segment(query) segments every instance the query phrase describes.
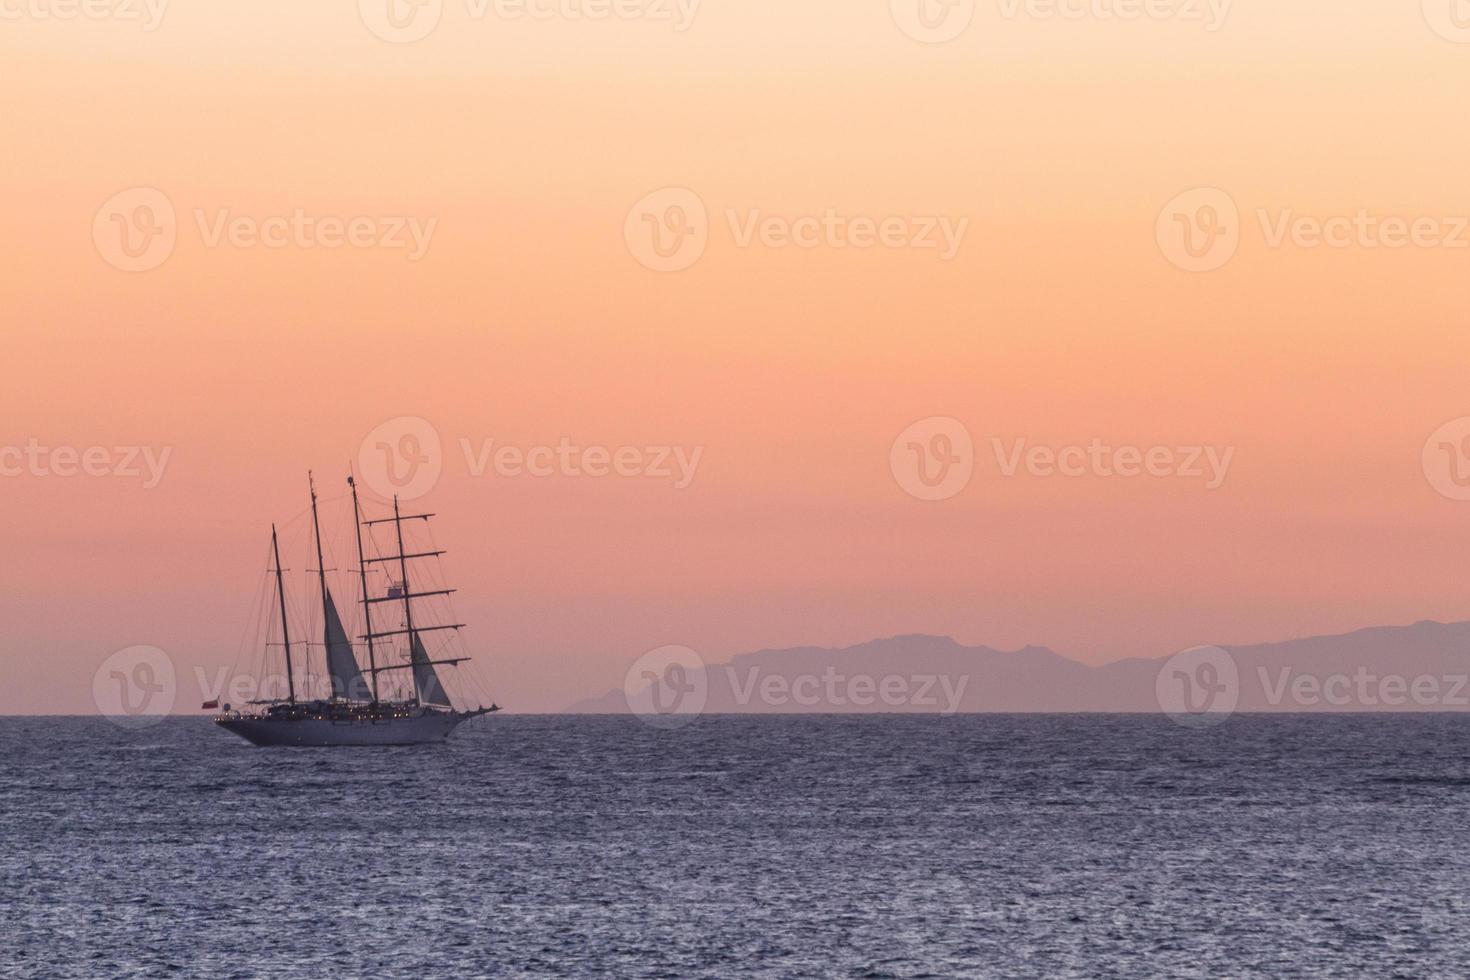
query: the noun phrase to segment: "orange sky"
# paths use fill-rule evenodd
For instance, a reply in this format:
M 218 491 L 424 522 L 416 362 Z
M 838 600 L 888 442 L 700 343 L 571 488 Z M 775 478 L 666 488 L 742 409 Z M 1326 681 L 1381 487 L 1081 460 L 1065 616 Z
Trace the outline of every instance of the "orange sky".
M 750 649 L 929 631 L 1008 648 L 1036 642 L 1088 661 L 1470 613 L 1469 506 L 1434 491 L 1420 452 L 1441 423 L 1470 414 L 1470 247 L 1271 247 L 1261 216 L 1434 218 L 1449 236 L 1470 207 L 1464 176 L 1470 43 L 1411 3 L 1236 2 L 1217 31 L 1187 20 L 1047 19 L 992 2 L 951 42 L 926 45 L 900 30 L 885 1 L 700 3 L 687 31 L 661 20 L 514 19 L 445 0 L 439 26 L 414 44 L 377 38 L 351 2 L 310 13 L 237 1 L 169 5 L 153 31 L 128 20 L 57 19 L 40 0 L 3 7 L 0 184 L 10 249 L 0 280 L 0 446 L 145 446 L 170 452 L 161 480 L 32 472 L 0 477 L 0 655 L 7 667 L 0 712 L 90 711 L 92 672 L 114 649 L 152 643 L 187 670 L 232 661 L 258 580 L 270 523 L 300 514 L 308 466 L 334 494 L 369 430 L 399 416 L 428 419 L 443 441 L 442 476 L 421 503 L 437 511 L 471 651 L 487 656 L 497 700 L 516 710 L 552 710 L 620 684 L 629 662 L 650 648 L 682 643 L 715 660 Z M 1216 490 L 1195 479 L 1002 475 L 994 439 L 1028 444 L 1234 447 L 1228 475 Z M 563 437 L 578 445 L 701 447 L 695 479 L 473 476 L 459 442 L 555 446 Z M 741 246 L 737 227 L 753 213 L 790 220 L 832 211 L 846 218 L 968 221 L 953 259 L 928 249 Z M 434 228 L 421 257 L 383 248 L 209 244 L 220 213 L 254 222 L 301 211 L 314 218 L 410 218 Z M 974 439 L 973 478 L 947 500 L 916 500 L 890 469 L 890 447 L 909 424 L 934 415 L 959 419 Z M 1183 271 L 1155 237 L 1164 204 L 1190 188 L 1219 188 L 1239 207 L 1239 250 L 1213 272 Z M 646 269 L 624 240 L 630 207 L 661 188 L 687 188 L 707 208 L 705 252 L 682 272 Z M 122 191 L 161 191 L 176 212 L 173 251 L 153 269 L 122 272 L 93 237 L 100 207 Z

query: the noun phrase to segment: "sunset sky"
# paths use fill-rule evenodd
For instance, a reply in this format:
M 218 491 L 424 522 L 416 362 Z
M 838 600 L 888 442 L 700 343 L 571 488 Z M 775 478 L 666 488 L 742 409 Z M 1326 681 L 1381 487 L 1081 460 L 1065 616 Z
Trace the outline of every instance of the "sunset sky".
M 1179 0 L 1179 16 L 1119 20 L 1102 0 L 1072 18 L 1038 16 L 1047 4 L 980 3 L 956 37 L 938 44 L 889 0 L 703 0 L 685 23 L 675 1 L 631 0 L 647 17 L 586 19 L 544 0 L 545 19 L 449 0 L 424 38 L 404 43 L 370 0 L 321 5 L 174 2 L 156 20 L 57 18 L 43 0 L 0 7 L 0 190 L 10 251 L 0 281 L 0 447 L 108 447 L 148 448 L 138 475 L 63 475 L 67 459 L 1 454 L 0 713 L 92 712 L 92 675 L 113 651 L 141 643 L 165 649 L 182 674 L 232 663 L 260 581 L 271 522 L 300 522 L 311 468 L 325 497 L 340 498 L 348 465 L 372 464 L 380 425 L 395 437 L 425 419 L 439 440 L 438 478 L 412 506 L 434 511 L 465 639 L 508 709 L 549 712 L 614 687 L 645 650 L 682 643 L 714 662 L 747 650 L 925 632 L 1008 649 L 1036 643 L 1088 662 L 1404 622 L 1470 619 L 1470 507 L 1433 467 L 1440 426 L 1470 415 L 1469 36 L 1450 4 L 1238 0 L 1212 25 L 1209 3 Z M 1208 448 L 1232 454 L 1223 477 L 1005 474 L 995 445 Z M 524 450 L 568 444 L 700 454 L 692 476 L 474 473 L 487 440 Z M 918 499 L 893 444 L 915 422 L 956 419 L 972 439 L 971 479 L 943 500 Z M 1190 221 L 1202 202 L 1232 202 L 1237 251 L 1204 272 L 1167 235 L 1180 194 Z M 682 213 L 705 249 L 672 272 L 639 236 L 693 199 L 705 213 Z M 115 234 L 161 195 L 167 253 L 128 257 Z M 1361 215 L 1345 245 L 1314 245 L 1308 222 Z M 1384 245 L 1383 219 L 1420 226 L 1425 244 Z M 889 221 L 901 244 L 854 248 L 849 237 Z M 321 220 L 360 227 L 362 243 L 325 247 Z M 812 248 L 782 243 L 781 227 L 820 229 Z M 947 257 L 940 228 L 965 229 Z M 151 487 L 144 459 L 167 462 Z

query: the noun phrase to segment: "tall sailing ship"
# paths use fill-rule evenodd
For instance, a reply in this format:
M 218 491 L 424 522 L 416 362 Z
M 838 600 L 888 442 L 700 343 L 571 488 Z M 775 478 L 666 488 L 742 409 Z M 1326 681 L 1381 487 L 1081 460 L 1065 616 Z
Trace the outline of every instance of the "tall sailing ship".
M 245 710 L 233 710 L 227 703 L 214 722 L 258 746 L 316 746 L 406 745 L 443 741 L 464 721 L 499 710 L 499 706 L 457 708 L 440 680 L 437 668 L 456 666 L 471 659 L 465 655 L 433 659 L 426 650 L 422 635 L 436 631 L 461 629 L 465 623 L 428 623 L 422 614 L 416 615 L 415 601 L 450 594 L 455 589 L 415 586 L 410 563 L 443 555 L 444 550 L 407 551 L 402 525 L 409 521 L 428 521 L 434 514 L 402 515 L 395 495 L 392 516 L 365 520 L 354 480 L 349 475 L 356 545 L 367 669 L 361 668 L 327 581 L 315 487 L 311 482 L 311 518 L 322 619 L 322 643 L 331 690 L 330 697 L 299 697 L 277 528 L 272 524 L 271 548 L 275 596 L 280 616 L 280 643 L 285 652 L 287 697 L 251 701 Z M 364 528 L 392 524 L 395 554 L 369 555 L 364 550 Z M 375 596 L 369 586 L 369 566 L 396 567 L 399 578 Z M 380 698 L 380 675 L 404 671 L 408 685 L 393 684 L 397 696 Z M 401 623 L 381 622 L 389 609 L 401 611 Z M 299 644 L 309 658 L 310 643 Z M 382 627 L 374 626 L 375 609 Z

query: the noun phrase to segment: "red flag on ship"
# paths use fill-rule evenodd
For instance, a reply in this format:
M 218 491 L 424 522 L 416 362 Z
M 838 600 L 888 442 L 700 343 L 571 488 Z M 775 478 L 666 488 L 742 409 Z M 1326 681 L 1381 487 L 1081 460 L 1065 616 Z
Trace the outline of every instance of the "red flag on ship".
M 218 699 L 207 701 L 201 705 L 201 709 L 217 709 L 220 707 L 220 703 Z

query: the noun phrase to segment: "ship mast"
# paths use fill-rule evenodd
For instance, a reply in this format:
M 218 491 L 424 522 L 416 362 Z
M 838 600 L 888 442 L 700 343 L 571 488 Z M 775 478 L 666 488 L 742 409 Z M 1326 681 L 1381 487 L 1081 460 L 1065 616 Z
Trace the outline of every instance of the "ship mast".
M 409 669 L 411 678 L 413 703 L 422 705 L 425 682 L 431 685 L 430 697 L 443 696 L 443 689 L 432 669 L 436 665 L 453 665 L 468 661 L 468 657 L 431 658 L 424 652 L 418 634 L 431 631 L 461 629 L 465 623 L 451 623 L 428 625 L 415 625 L 412 604 L 413 599 L 450 594 L 457 590 L 450 588 L 413 591 L 408 575 L 408 560 L 435 557 L 445 553 L 440 549 L 412 553 L 406 551 L 402 528 L 402 520 L 427 520 L 434 516 L 429 513 L 402 515 L 396 495 L 393 504 L 393 516 L 379 519 L 359 520 L 359 525 L 394 524 L 398 553 L 365 558 L 360 549 L 360 562 L 364 567 L 368 562 L 398 563 L 401 578 L 397 585 L 391 585 L 386 596 L 368 597 L 364 575 L 363 591 L 365 608 L 380 602 L 402 602 L 404 617 L 404 629 L 374 631 L 369 620 L 365 637 L 371 645 L 372 639 L 405 635 L 409 637 L 409 657 L 406 663 L 370 667 L 376 684 L 377 673 L 392 670 Z M 420 672 L 425 670 L 429 673 L 421 677 Z M 361 550 L 361 538 L 359 529 L 359 546 Z
M 397 540 L 400 569 L 400 589 L 402 594 L 405 622 L 410 648 L 410 661 L 413 656 L 413 644 L 416 638 L 413 624 L 406 554 L 404 546 L 398 497 L 395 493 L 393 502 L 394 510 L 394 521 Z M 418 671 L 410 670 L 411 683 L 413 692 L 412 700 L 416 705 L 419 701 Z
M 275 575 L 281 615 L 281 624 L 287 671 L 288 691 L 288 701 L 294 704 L 296 699 L 294 689 L 294 683 L 291 656 L 291 646 L 284 593 L 283 580 L 276 527 L 272 523 L 272 546 L 275 563 Z
M 330 614 L 328 608 L 328 596 L 318 518 L 317 501 L 312 473 L 308 471 L 311 504 L 312 522 L 318 568 L 320 592 L 323 614 L 323 655 L 328 659 L 328 677 L 332 675 L 329 652 L 331 640 L 329 630 Z M 336 691 L 332 690 L 332 697 L 336 698 Z
M 348 483 L 352 492 L 356 538 L 361 585 L 361 592 L 364 611 L 372 688 L 372 699 L 374 706 L 379 702 L 378 683 L 378 672 L 375 660 L 374 635 L 371 619 L 371 603 L 369 599 L 362 539 L 362 528 L 361 513 L 354 478 L 349 474 Z

